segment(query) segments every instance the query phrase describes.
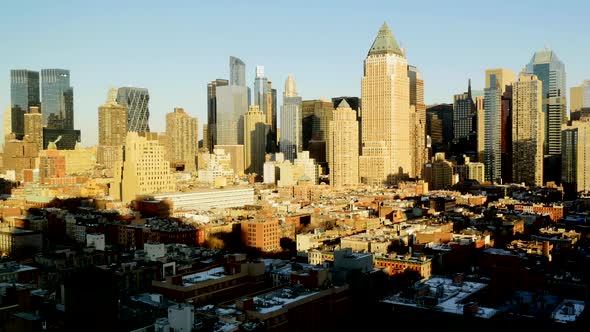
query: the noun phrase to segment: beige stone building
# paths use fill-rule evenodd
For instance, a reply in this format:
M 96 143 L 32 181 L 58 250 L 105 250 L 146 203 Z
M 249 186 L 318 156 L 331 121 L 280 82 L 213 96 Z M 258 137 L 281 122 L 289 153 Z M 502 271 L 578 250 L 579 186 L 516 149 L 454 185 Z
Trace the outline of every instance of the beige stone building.
M 244 167 L 245 163 L 244 162 L 244 145 L 241 144 L 237 145 L 215 145 L 214 150 L 218 149 L 222 150 L 227 154 L 231 155 L 231 167 L 236 175 L 240 176 L 244 175 L 245 168 Z
M 486 88 L 491 88 L 491 76 L 495 74 L 496 81 L 500 88 L 502 94 L 506 90 L 506 86 L 511 84 L 516 81 L 516 76 L 515 72 L 507 69 L 501 68 L 496 68 L 494 69 L 488 69 L 485 71 L 486 83 Z
M 198 147 L 198 119 L 190 116 L 183 108 L 175 108 L 174 111 L 166 114 L 166 133 L 167 143 L 166 148 L 171 165 L 174 167 L 184 165 L 184 171 L 196 171 L 196 159 Z
M 458 181 L 458 176 L 454 174 L 453 168 L 453 164 L 445 159 L 445 153 L 440 152 L 436 154 L 431 163 L 425 164 L 423 172 L 425 181 L 427 181 L 429 185 L 429 189 L 434 190 L 448 189 Z
M 475 101 L 477 116 L 477 161 L 483 163 L 484 159 L 485 141 L 485 111 L 484 106 L 485 96 L 475 96 Z
M 137 195 L 143 195 L 164 192 L 173 192 L 176 188 L 173 176 L 170 171 L 170 163 L 164 159 L 164 147 L 156 140 L 140 136 L 135 132 L 129 132 L 125 140 L 124 153 L 124 158 L 116 162 L 114 173 L 114 182 L 110 189 L 110 195 L 115 198 L 124 202 L 129 202 L 135 199 Z
M 359 158 L 359 175 L 361 183 L 373 186 L 379 186 L 384 185 L 387 181 L 387 174 L 391 167 L 391 160 L 388 156 L 386 143 L 383 141 L 368 141 L 363 143 L 362 154 Z
M 585 80 L 581 85 L 570 88 L 570 112 L 579 111 L 583 109 L 590 109 L 590 80 Z
M 358 122 L 356 118 L 356 111 L 352 110 L 344 98 L 333 113 L 333 120 L 329 122 L 328 133 L 328 156 L 330 173 L 329 176 L 331 185 L 335 187 L 358 184 L 359 180 L 358 131 Z
M 544 127 L 544 114 L 542 108 L 542 82 L 534 74 L 520 73 L 518 81 L 513 83 L 512 137 L 513 161 L 512 167 L 513 179 L 514 183 L 524 183 L 528 185 L 535 185 L 539 186 L 543 184 L 543 153 L 544 135 L 545 131 Z
M 25 135 L 29 137 L 37 146 L 39 150 L 43 150 L 43 124 L 42 115 L 38 107 L 30 107 L 30 112 L 24 115 Z
M 245 154 L 244 158 L 245 162 L 245 173 L 255 173 L 262 176 L 263 172 L 263 166 L 265 161 L 266 147 L 266 141 L 267 133 L 270 127 L 266 122 L 266 117 L 258 105 L 251 105 L 244 118 L 244 126 L 245 130 L 244 137 L 244 146 Z
M 39 152 L 37 142 L 33 141 L 30 137 L 26 136 L 21 140 L 16 139 L 15 134 L 11 133 L 5 137 L 5 142 L 2 161 L 3 161 L 3 171 L 14 170 L 16 174 L 16 179 L 18 180 L 22 179 L 22 173 L 24 169 L 32 169 L 36 168 L 36 162 Z
M 362 79 L 362 138 L 363 148 L 362 155 L 374 158 L 391 160 L 386 169 L 378 163 L 367 163 L 365 168 L 361 167 L 361 178 L 380 178 L 384 182 L 389 182 L 410 175 L 412 171 L 412 154 L 410 140 L 410 112 L 408 67 L 405 52 L 400 49 L 391 31 L 387 25 L 383 24 L 364 62 L 364 75 Z M 381 143 L 385 144 L 385 149 L 376 149 Z M 379 152 L 383 155 L 375 155 Z
M 412 163 L 412 171 L 409 176 L 418 178 L 422 178 L 422 168 L 427 161 L 428 153 L 426 146 L 426 107 L 424 103 L 424 82 L 420 73 L 415 66 L 408 66 L 408 74 L 410 85 L 409 95 L 410 97 L 410 136 Z
M 484 183 L 485 179 L 485 175 L 484 164 L 480 162 L 471 162 L 469 157 L 465 157 L 465 161 L 463 165 L 457 165 L 456 170 L 457 168 L 457 173 L 460 181 L 469 180 L 475 180 L 480 183 Z
M 109 100 L 104 104 L 99 107 L 98 112 L 99 113 L 98 134 L 97 163 L 111 169 L 116 162 L 121 160 L 122 156 L 122 147 L 124 143 L 127 132 L 127 107 L 117 103 L 113 100 Z

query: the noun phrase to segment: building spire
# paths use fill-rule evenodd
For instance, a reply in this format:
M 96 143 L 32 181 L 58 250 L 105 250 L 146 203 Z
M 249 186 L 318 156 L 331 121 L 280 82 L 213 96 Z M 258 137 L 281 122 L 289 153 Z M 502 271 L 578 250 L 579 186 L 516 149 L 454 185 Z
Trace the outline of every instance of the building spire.
M 367 55 L 382 54 L 396 54 L 401 56 L 405 56 L 404 55 L 397 42 L 394 37 L 392 32 L 386 23 L 384 22 L 379 31 Z
M 297 95 L 296 89 L 296 85 L 292 75 L 289 74 L 286 80 L 285 84 L 285 88 L 284 93 L 285 97 L 296 97 Z

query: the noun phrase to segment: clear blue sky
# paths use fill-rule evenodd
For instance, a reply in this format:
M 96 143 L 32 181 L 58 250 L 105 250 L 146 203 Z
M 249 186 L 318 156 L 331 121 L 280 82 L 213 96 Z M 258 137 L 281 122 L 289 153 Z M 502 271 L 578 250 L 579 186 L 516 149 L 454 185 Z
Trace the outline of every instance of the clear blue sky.
M 97 107 L 104 102 L 109 86 L 129 86 L 147 87 L 150 92 L 150 127 L 155 131 L 165 131 L 164 115 L 175 107 L 184 107 L 187 112 L 198 117 L 200 127 L 206 120 L 206 83 L 217 78 L 229 78 L 228 57 L 233 54 L 246 62 L 247 80 L 251 86 L 256 65 L 265 65 L 266 74 L 281 94 L 287 74 L 294 74 L 299 94 L 305 99 L 326 98 L 342 95 L 359 96 L 364 58 L 381 24 L 387 22 L 399 42 L 406 50 L 408 62 L 421 70 L 425 81 L 425 99 L 427 104 L 452 101 L 452 95 L 465 91 L 468 77 L 472 79 L 474 89 L 483 88 L 485 68 L 504 67 L 518 72 L 530 59 L 534 51 L 548 44 L 566 64 L 568 88 L 590 77 L 589 53 L 590 3 L 586 1 L 391 1 L 231 1 L 227 0 L 205 1 L 144 0 L 106 1 L 38 1 L 4 1 L 0 7 L 0 28 L 2 76 L 0 80 L 0 106 L 7 107 L 10 102 L 9 69 L 65 68 L 70 70 L 75 94 L 75 126 L 82 130 L 83 145 L 91 145 L 97 142 Z

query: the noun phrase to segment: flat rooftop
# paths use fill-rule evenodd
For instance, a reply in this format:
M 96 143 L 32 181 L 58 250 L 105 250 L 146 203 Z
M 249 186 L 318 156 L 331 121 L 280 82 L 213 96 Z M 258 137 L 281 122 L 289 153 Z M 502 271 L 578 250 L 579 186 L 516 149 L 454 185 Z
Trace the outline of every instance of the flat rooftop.
M 584 311 L 585 305 L 583 301 L 571 300 L 565 300 L 555 309 L 551 315 L 551 318 L 555 321 L 561 323 L 567 323 L 576 321 L 583 311 Z
M 398 294 L 385 299 L 381 302 L 412 307 L 429 309 L 434 308 L 443 312 L 462 315 L 464 302 L 468 297 L 487 287 L 487 284 L 474 282 L 463 282 L 460 284 L 453 284 L 451 279 L 438 277 L 434 277 L 422 283 L 429 287 L 429 295 L 434 295 L 438 287 L 442 286 L 442 293 L 439 298 L 438 305 L 430 306 L 417 303 L 410 299 L 402 298 Z M 480 307 L 474 315 L 483 318 L 490 318 L 496 314 L 498 310 L 491 308 Z
M 204 271 L 183 276 L 182 278 L 183 286 L 192 286 L 199 283 L 207 281 L 220 279 L 226 276 L 224 267 L 216 267 L 211 269 Z
M 285 287 L 274 291 L 257 296 L 253 298 L 255 310 L 263 314 L 269 313 L 280 309 L 287 305 L 319 293 L 318 291 L 298 290 L 292 287 Z

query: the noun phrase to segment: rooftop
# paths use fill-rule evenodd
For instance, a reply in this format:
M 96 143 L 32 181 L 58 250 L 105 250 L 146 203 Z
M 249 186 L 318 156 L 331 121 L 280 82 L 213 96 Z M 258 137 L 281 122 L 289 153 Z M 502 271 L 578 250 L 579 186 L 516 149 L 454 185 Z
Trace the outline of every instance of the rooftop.
M 305 298 L 319 293 L 320 292 L 305 289 L 301 287 L 292 287 L 288 286 L 253 298 L 255 310 L 263 314 L 272 312 L 278 310 L 291 303 L 296 302 Z
M 216 267 L 211 269 L 204 271 L 183 276 L 182 278 L 183 286 L 192 286 L 198 283 L 207 281 L 220 279 L 226 276 L 224 267 Z
M 484 283 L 468 282 L 455 283 L 450 279 L 438 277 L 434 277 L 423 282 L 422 285 L 429 287 L 428 295 L 438 298 L 437 304 L 431 306 L 424 304 L 420 304 L 419 302 L 412 299 L 403 298 L 397 294 L 382 301 L 388 303 L 419 308 L 434 308 L 441 311 L 454 314 L 463 314 L 463 309 L 464 305 L 468 304 L 467 298 L 488 286 Z M 498 310 L 491 308 L 479 307 L 474 316 L 482 318 L 490 318 L 496 314 Z
M 553 312 L 550 317 L 555 321 L 561 323 L 567 323 L 575 321 L 582 313 L 584 311 L 585 305 L 583 301 L 571 300 L 567 299 L 562 302 Z

